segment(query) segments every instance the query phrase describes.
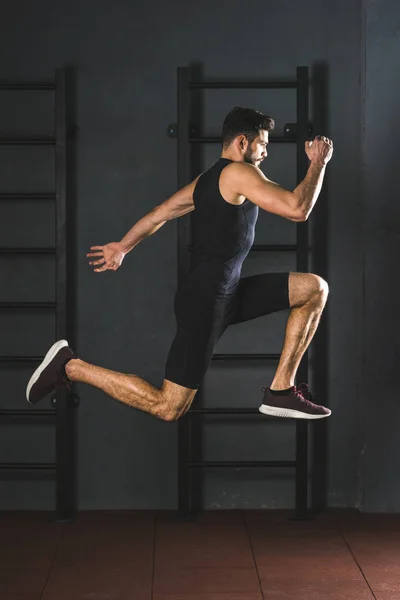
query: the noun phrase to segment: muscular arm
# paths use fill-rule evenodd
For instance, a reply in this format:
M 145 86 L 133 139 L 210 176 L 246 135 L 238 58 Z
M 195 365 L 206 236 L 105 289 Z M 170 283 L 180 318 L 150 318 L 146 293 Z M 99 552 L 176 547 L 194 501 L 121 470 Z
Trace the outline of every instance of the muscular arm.
M 182 216 L 194 210 L 193 193 L 199 176 L 194 181 L 179 190 L 164 202 L 153 209 L 137 222 L 126 234 L 120 242 L 126 253 L 133 249 L 137 245 L 145 238 L 153 234 L 159 229 L 168 221 Z
M 325 166 L 315 162 L 311 162 L 305 179 L 292 192 L 266 178 L 258 168 L 250 164 L 244 163 L 236 163 L 230 166 L 232 185 L 237 193 L 244 196 L 264 210 L 281 216 L 290 220 L 300 222 L 306 220 L 311 212 L 320 193 L 325 172 Z
M 305 151 L 311 162 L 305 178 L 292 192 L 267 179 L 258 168 L 250 164 L 242 163 L 235 163 L 229 166 L 226 170 L 230 169 L 230 190 L 244 196 L 265 210 L 279 215 L 293 221 L 305 221 L 309 216 L 320 194 L 325 173 L 325 168 L 333 153 L 333 145 L 331 140 L 323 136 L 317 136 L 313 141 L 305 142 Z
M 293 193 L 298 200 L 298 208 L 302 217 L 300 220 L 307 220 L 319 196 L 322 187 L 326 165 L 311 162 L 306 177 L 295 189 Z

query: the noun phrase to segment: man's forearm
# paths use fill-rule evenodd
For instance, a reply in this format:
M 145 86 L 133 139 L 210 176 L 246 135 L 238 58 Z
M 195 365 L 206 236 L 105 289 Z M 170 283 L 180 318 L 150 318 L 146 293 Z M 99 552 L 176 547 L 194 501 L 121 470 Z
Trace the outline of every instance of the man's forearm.
M 326 165 L 311 162 L 305 179 L 297 186 L 293 192 L 298 199 L 299 203 L 298 206 L 305 218 L 308 218 L 317 200 L 321 190 L 325 172 Z
M 167 220 L 161 220 L 161 215 L 160 206 L 157 206 L 137 222 L 126 234 L 120 241 L 123 247 L 125 252 L 129 252 L 143 240 L 153 234 L 165 224 Z

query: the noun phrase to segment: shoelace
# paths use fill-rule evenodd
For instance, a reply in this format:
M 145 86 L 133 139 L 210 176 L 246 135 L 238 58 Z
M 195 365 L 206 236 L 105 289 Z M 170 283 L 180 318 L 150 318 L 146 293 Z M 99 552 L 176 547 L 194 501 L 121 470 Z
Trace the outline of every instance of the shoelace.
M 312 401 L 313 396 L 311 392 L 310 392 L 308 388 L 308 384 L 304 383 L 301 383 L 300 385 L 296 387 L 295 385 L 294 389 L 294 393 L 299 397 L 299 399 L 309 405 L 315 405 Z

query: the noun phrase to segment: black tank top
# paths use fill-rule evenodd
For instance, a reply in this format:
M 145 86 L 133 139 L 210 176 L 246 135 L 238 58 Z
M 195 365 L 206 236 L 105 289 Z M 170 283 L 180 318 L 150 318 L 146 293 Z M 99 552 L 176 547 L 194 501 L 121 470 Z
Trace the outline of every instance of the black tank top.
M 200 176 L 194 191 L 194 200 L 195 210 L 191 213 L 192 241 L 191 263 L 189 271 L 180 288 L 180 292 L 192 292 L 206 297 L 226 298 L 234 294 L 240 278 L 243 261 L 247 256 L 254 241 L 255 230 L 258 214 L 258 207 L 246 199 L 241 205 L 233 205 L 225 201 L 219 190 L 219 181 L 222 170 L 233 161 L 222 158 L 207 171 Z

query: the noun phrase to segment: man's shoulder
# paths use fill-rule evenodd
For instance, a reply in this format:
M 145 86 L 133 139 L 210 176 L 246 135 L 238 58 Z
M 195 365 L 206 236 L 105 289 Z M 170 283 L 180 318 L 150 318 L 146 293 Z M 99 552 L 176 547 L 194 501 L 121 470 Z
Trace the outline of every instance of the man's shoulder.
M 242 162 L 238 161 L 239 162 L 232 162 L 225 167 L 223 171 L 223 176 L 230 179 L 242 178 L 249 174 L 249 176 L 260 173 L 258 167 L 249 163 Z

